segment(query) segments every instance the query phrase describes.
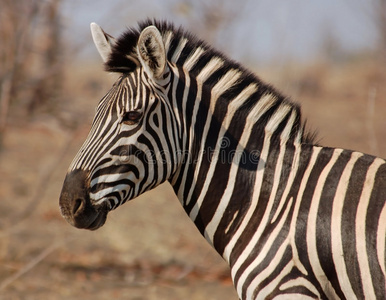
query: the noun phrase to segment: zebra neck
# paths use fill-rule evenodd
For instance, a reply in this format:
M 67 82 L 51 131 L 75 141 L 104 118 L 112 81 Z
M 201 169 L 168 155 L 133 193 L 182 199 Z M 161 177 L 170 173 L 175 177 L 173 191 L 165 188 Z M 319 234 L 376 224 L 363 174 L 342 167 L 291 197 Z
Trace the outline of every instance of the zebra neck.
M 209 243 L 227 260 L 226 256 L 227 246 L 231 241 L 234 235 L 242 225 L 245 218 L 257 217 L 262 215 L 266 208 L 270 194 L 283 193 L 283 186 L 279 186 L 280 180 L 274 176 L 283 176 L 287 178 L 294 170 L 293 166 L 297 164 L 300 145 L 291 143 L 282 143 L 269 134 L 265 134 L 262 145 L 253 152 L 244 150 L 234 154 L 231 162 L 224 161 L 224 157 L 232 152 L 220 151 L 213 154 L 211 160 L 202 159 L 200 163 L 190 165 L 188 169 L 185 184 L 177 190 L 175 185 L 175 191 L 186 212 Z
M 292 148 L 305 142 L 299 107 L 267 85 L 235 66 L 222 68 L 227 63 L 219 57 L 214 57 L 193 72 L 188 72 L 184 66 L 170 65 L 174 80 L 169 96 L 177 110 L 181 127 L 180 148 L 182 153 L 179 168 L 170 181 L 185 210 L 201 232 L 220 253 L 225 246 L 217 244 L 216 240 L 225 241 L 224 235 L 230 233 L 242 217 L 245 209 L 251 203 L 256 176 L 265 170 L 265 174 L 273 174 L 273 170 L 266 171 L 266 158 L 262 158 L 263 152 L 267 157 L 279 152 L 282 144 Z M 226 230 L 220 233 L 216 230 L 218 226 Z M 219 234 L 222 238 L 215 238 Z

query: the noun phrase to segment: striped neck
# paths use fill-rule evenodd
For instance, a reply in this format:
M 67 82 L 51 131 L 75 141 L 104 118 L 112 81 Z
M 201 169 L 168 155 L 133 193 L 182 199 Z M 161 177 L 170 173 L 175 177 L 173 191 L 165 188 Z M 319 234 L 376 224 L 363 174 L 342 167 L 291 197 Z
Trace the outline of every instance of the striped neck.
M 215 57 L 192 72 L 185 66 L 197 66 L 198 62 L 187 61 L 186 65 L 171 67 L 177 85 L 185 86 L 183 94 L 179 94 L 175 101 L 181 117 L 180 124 L 183 129 L 181 143 L 184 155 L 180 169 L 170 182 L 187 213 L 210 243 L 222 254 L 223 245 L 215 245 L 215 229 L 219 224 L 220 217 L 215 214 L 221 214 L 222 227 L 228 230 L 237 224 L 242 217 L 244 209 L 252 200 L 254 184 L 250 178 L 255 178 L 256 170 L 265 168 L 265 161 L 261 159 L 261 153 L 267 154 L 269 149 L 275 147 L 279 149 L 281 145 L 299 145 L 307 141 L 304 136 L 299 108 L 268 86 L 238 68 L 231 68 L 219 57 Z M 229 214 L 226 219 L 222 215 L 226 209 Z M 226 241 L 223 236 L 217 241 Z M 174 93 L 178 89 L 170 88 Z

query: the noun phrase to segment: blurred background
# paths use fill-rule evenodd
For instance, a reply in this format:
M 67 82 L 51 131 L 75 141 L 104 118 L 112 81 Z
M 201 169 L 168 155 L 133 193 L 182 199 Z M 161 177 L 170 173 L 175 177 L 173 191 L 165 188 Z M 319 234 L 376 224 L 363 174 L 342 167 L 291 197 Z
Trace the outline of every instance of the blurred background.
M 386 0 L 330 0 L 320 1 L 218 0 L 112 1 L 90 0 L 0 0 L 0 299 L 238 299 L 229 278 L 228 267 L 199 234 L 180 206 L 169 185 L 165 184 L 110 213 L 106 225 L 96 232 L 77 230 L 66 223 L 59 214 L 58 200 L 63 180 L 68 166 L 88 133 L 96 104 L 117 77 L 103 72 L 103 65 L 91 39 L 89 23 L 96 22 L 112 35 L 117 37 L 125 29 L 148 17 L 168 20 L 183 26 L 256 73 L 263 80 L 271 83 L 301 105 L 311 129 L 317 130 L 320 144 L 358 150 L 386 158 Z

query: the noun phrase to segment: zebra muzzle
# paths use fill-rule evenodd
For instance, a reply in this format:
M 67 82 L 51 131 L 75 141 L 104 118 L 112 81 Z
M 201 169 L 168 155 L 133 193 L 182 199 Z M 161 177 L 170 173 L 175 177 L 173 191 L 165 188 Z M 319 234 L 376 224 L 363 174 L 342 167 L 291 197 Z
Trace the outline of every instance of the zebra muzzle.
M 108 211 L 107 205 L 99 205 L 97 206 L 92 204 L 89 195 L 89 185 L 87 179 L 87 172 L 80 170 L 75 170 L 68 173 L 66 176 L 61 193 L 59 202 L 61 213 L 68 223 L 78 228 L 82 228 L 91 230 L 95 230 L 104 225 Z

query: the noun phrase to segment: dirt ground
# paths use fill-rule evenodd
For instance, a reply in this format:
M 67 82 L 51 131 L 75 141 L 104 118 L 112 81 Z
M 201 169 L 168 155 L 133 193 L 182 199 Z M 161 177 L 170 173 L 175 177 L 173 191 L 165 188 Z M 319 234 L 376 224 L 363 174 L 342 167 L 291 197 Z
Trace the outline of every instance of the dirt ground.
M 96 103 L 103 96 L 112 80 L 97 65 L 94 67 L 73 67 L 77 77 L 67 76 L 67 93 L 62 101 L 60 113 L 43 112 L 33 116 L 25 116 L 14 106 L 0 156 L 0 299 L 168 299 L 237 299 L 226 264 L 206 242 L 185 214 L 169 185 L 165 184 L 110 213 L 106 225 L 95 232 L 74 229 L 59 216 L 58 199 L 67 168 L 87 134 Z M 361 62 L 335 66 L 321 64 L 265 69 L 256 72 L 301 104 L 311 129 L 317 129 L 320 143 L 324 145 L 344 147 L 386 157 L 386 128 L 385 124 L 386 102 L 386 80 L 381 78 L 380 69 L 377 64 Z

